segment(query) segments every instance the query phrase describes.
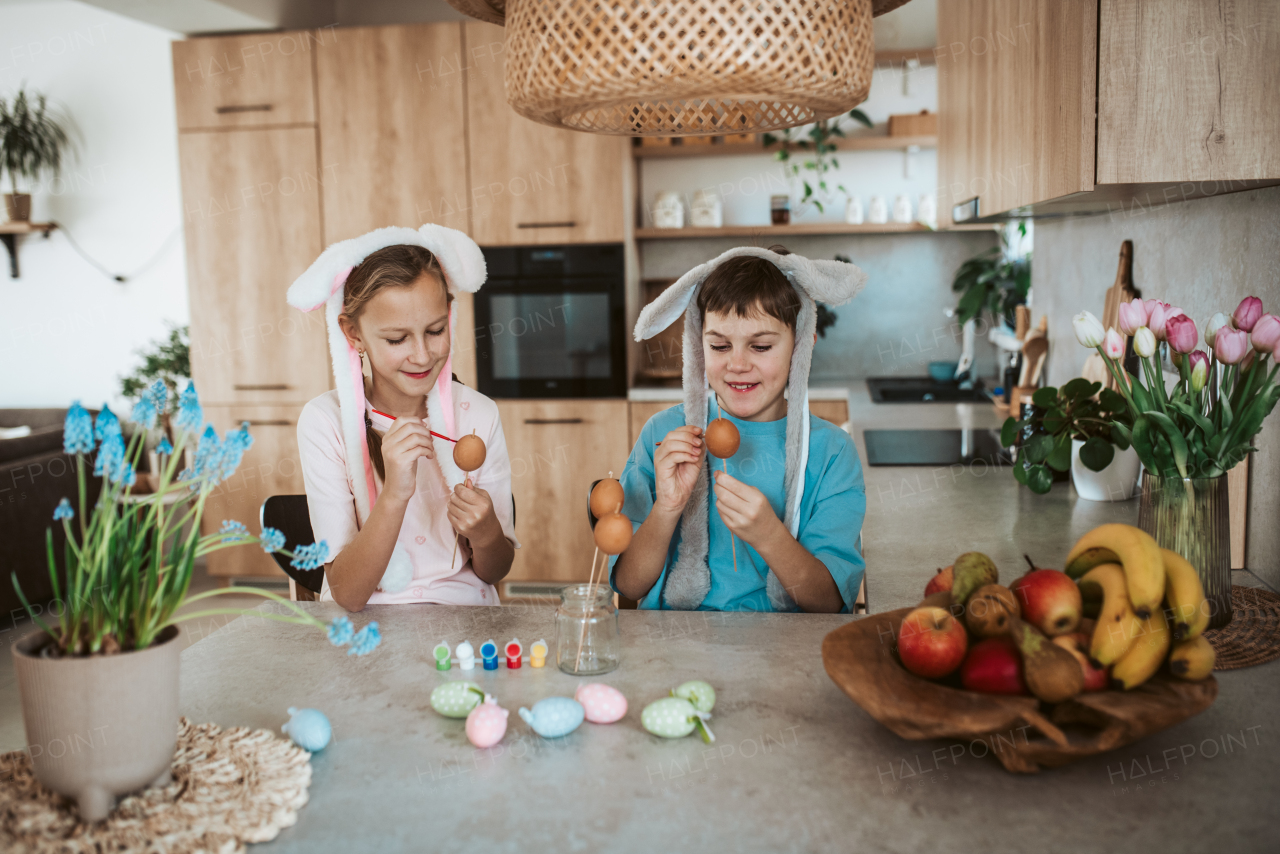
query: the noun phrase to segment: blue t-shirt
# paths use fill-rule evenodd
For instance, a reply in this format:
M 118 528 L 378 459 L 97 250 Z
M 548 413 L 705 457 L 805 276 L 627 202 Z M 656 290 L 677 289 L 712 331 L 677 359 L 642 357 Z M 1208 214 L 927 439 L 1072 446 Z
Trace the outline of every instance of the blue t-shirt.
M 827 568 L 836 583 L 848 613 L 856 598 L 866 566 L 857 546 L 867 503 L 861 465 L 852 437 L 836 426 L 811 414 L 809 455 L 805 475 L 805 490 L 801 501 L 798 541 Z M 738 570 L 734 571 L 731 534 L 718 513 L 713 488 L 709 490 L 709 542 L 710 590 L 698 610 L 773 611 L 766 589 L 767 564 L 756 551 L 740 539 L 736 543 Z M 785 518 L 785 454 L 786 418 L 770 422 L 743 421 L 722 412 L 738 429 L 742 439 L 738 452 L 728 460 L 729 475 L 761 491 L 780 520 Z M 656 497 L 654 456 L 657 446 L 670 431 L 686 424 L 682 404 L 655 414 L 645 425 L 620 478 L 626 497 L 623 511 L 637 528 L 647 518 Z M 676 558 L 681 538 L 678 526 L 671 541 L 663 572 L 638 607 L 652 609 L 669 609 L 662 595 L 667 575 Z M 708 455 L 709 464 L 722 471 L 725 462 Z M 612 584 L 616 556 L 610 560 Z

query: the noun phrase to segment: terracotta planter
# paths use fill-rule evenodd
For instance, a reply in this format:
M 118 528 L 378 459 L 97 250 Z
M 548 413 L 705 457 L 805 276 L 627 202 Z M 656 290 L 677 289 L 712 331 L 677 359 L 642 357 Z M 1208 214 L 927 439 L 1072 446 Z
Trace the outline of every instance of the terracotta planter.
M 78 802 L 82 820 L 93 822 L 108 816 L 117 796 L 155 784 L 167 784 L 177 738 L 179 687 L 179 630 L 171 626 L 163 631 L 158 642 L 147 650 L 95 657 L 44 658 L 39 652 L 51 642 L 45 632 L 32 633 L 14 645 L 13 655 L 28 744 L 36 779 L 46 787 Z
M 31 212 L 31 194 L 5 194 L 4 198 L 7 216 L 10 222 L 26 222 L 30 220 Z
M 1083 499 L 1094 501 L 1122 501 L 1131 499 L 1135 494 L 1141 463 L 1136 451 L 1131 447 L 1125 450 L 1116 449 L 1112 462 L 1098 473 L 1090 469 L 1080 460 L 1080 451 L 1084 444 L 1082 440 L 1072 439 L 1071 477 L 1077 493 Z

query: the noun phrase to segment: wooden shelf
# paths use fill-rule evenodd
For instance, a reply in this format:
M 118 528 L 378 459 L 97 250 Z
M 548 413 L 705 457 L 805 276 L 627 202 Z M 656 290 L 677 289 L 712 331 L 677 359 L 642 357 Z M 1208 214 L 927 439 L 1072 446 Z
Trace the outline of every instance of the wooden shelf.
M 758 141 L 753 143 L 719 143 L 688 145 L 632 145 L 632 156 L 637 159 L 682 158 L 695 157 L 764 154 L 777 152 L 783 146 L 775 145 L 766 147 Z M 937 136 L 898 136 L 876 135 L 839 138 L 834 140 L 837 152 L 887 150 L 905 150 L 913 145 L 920 148 L 937 148 Z M 791 151 L 800 151 L 795 146 L 791 146 Z
M 19 237 L 35 233 L 39 233 L 47 238 L 52 230 L 57 227 L 56 223 L 34 223 L 27 221 L 7 221 L 0 224 L 0 239 L 9 254 L 11 279 L 17 279 L 20 275 L 18 262 L 17 247 Z
M 688 227 L 673 229 L 647 227 L 636 229 L 635 236 L 636 240 L 662 240 L 719 237 L 743 237 L 829 235 L 936 233 L 920 223 L 849 224 L 838 222 L 820 222 L 783 225 L 725 226 L 720 228 Z M 991 224 L 978 224 L 956 226 L 936 231 L 992 231 L 998 226 Z

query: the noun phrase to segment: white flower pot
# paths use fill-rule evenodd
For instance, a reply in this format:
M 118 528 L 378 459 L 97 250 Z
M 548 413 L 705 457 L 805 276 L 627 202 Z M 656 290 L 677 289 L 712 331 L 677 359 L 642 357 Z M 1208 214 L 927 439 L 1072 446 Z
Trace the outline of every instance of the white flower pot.
M 1099 473 L 1089 469 L 1080 459 L 1080 450 L 1085 442 L 1073 438 L 1071 468 L 1072 481 L 1078 495 L 1084 499 L 1094 501 L 1116 501 L 1127 500 L 1134 496 L 1141 465 L 1136 451 L 1131 447 L 1123 451 L 1116 449 L 1112 462 Z

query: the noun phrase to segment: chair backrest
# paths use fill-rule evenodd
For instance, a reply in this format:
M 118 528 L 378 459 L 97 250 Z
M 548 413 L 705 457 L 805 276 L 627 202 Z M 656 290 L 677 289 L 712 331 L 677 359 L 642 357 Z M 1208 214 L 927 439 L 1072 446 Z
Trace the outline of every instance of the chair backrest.
M 263 502 L 260 512 L 260 523 L 262 528 L 272 527 L 280 530 L 285 536 L 286 549 L 294 550 L 299 546 L 314 543 L 315 539 L 311 526 L 306 495 L 277 495 L 269 497 Z M 321 593 L 324 569 L 304 570 L 291 566 L 289 557 L 279 552 L 272 556 L 285 573 L 301 586 L 317 594 Z

